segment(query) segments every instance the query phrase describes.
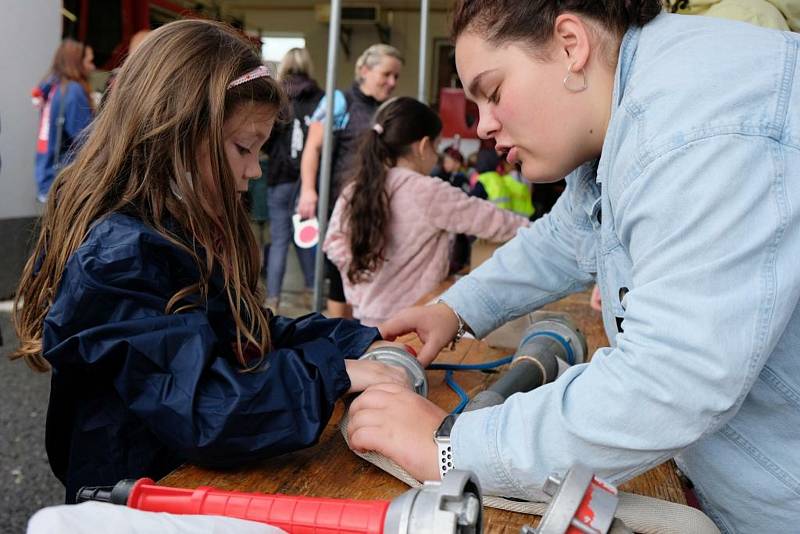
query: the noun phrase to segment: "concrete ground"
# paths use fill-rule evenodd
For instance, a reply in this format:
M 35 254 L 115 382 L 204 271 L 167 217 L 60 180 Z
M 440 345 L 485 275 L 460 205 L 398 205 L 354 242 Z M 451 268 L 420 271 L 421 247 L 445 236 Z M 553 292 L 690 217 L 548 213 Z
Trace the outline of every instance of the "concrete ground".
M 0 349 L 0 534 L 25 532 L 27 521 L 36 510 L 46 506 L 64 504 L 64 488 L 52 474 L 47 459 L 44 442 L 46 413 L 49 391 L 49 375 L 31 371 L 22 361 L 9 361 L 8 356 L 17 346 L 9 311 L 0 311 L 0 325 L 5 343 Z M 295 317 L 310 312 L 302 292 L 302 278 L 295 254 L 290 251 L 279 314 Z

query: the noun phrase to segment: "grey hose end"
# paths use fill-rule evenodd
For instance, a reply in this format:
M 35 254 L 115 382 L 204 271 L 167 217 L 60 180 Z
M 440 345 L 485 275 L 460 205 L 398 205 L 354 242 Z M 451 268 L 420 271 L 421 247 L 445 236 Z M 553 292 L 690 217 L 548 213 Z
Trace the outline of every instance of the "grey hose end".
M 413 389 L 418 394 L 427 398 L 428 392 L 428 383 L 424 368 L 415 357 L 406 351 L 398 347 L 389 346 L 385 346 L 374 349 L 360 357 L 359 360 L 373 360 L 403 368 L 406 372 Z

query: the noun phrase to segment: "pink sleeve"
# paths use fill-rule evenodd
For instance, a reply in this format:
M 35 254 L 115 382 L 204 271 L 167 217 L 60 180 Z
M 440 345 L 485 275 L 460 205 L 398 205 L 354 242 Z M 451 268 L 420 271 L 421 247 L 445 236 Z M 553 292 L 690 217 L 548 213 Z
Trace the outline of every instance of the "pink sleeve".
M 327 256 L 337 267 L 342 272 L 346 271 L 351 258 L 350 253 L 349 240 L 348 236 L 343 227 L 343 217 L 345 208 L 347 204 L 347 198 L 343 193 L 337 200 L 329 224 L 323 246 L 323 250 Z
M 526 218 L 504 209 L 498 208 L 489 201 L 469 196 L 461 190 L 437 178 L 426 177 L 429 183 L 425 185 L 426 197 L 430 200 L 426 210 L 426 217 L 432 225 L 446 231 L 470 235 L 496 242 L 503 242 L 512 238 L 520 227 L 528 226 L 529 222 Z

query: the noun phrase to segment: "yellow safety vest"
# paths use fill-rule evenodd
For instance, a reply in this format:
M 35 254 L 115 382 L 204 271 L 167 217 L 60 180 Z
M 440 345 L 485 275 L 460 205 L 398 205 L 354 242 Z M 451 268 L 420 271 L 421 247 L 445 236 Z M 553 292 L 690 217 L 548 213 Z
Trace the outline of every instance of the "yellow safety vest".
M 488 196 L 488 200 L 495 204 L 497 207 L 510 210 L 512 209 L 511 196 L 506 184 L 506 180 L 498 173 L 494 171 L 490 171 L 479 174 L 478 180 L 483 186 Z
M 506 188 L 509 193 L 510 198 L 511 210 L 518 214 L 529 217 L 534 214 L 535 209 L 532 203 L 531 192 L 527 184 L 519 182 L 513 175 L 506 175 L 502 177 L 505 181 Z

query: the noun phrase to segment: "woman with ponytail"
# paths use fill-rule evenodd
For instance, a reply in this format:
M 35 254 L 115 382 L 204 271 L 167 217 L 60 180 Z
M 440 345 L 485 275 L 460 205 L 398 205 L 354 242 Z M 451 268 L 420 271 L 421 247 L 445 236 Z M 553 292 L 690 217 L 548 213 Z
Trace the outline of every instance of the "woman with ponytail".
M 354 316 L 364 324 L 375 325 L 404 308 L 412 305 L 448 275 L 450 244 L 458 232 L 500 242 L 510 239 L 519 227 L 527 225 L 526 219 L 495 207 L 489 202 L 467 196 L 463 191 L 429 175 L 437 160 L 436 146 L 442 126 L 440 118 L 426 105 L 410 97 L 398 97 L 385 102 L 377 111 L 372 128 L 363 138 L 357 159 L 359 163 L 354 174 L 336 204 L 324 245 L 324 251 L 341 272 L 348 301 L 353 305 Z
M 285 97 L 249 40 L 225 25 L 201 20 L 183 20 L 164 25 L 150 34 L 121 68 L 112 91 L 75 160 L 59 174 L 50 193 L 37 243 L 22 275 L 15 302 L 14 319 L 20 345 L 13 357 L 23 359 L 35 370 L 52 373 L 46 437 L 50 466 L 66 487 L 67 502 L 73 501 L 80 486 L 111 485 L 124 478 L 161 477 L 184 462 L 225 467 L 315 444 L 339 397 L 381 381 L 406 386 L 405 372 L 398 368 L 357 358 L 381 337 L 377 329 L 312 314 L 296 320 L 276 316 L 260 305 L 265 300 L 259 282 L 259 254 L 242 199 L 249 180 L 261 176 L 258 157 Z
M 447 420 L 455 468 L 475 471 L 486 494 L 532 498 L 550 473 L 579 463 L 616 485 L 672 457 L 691 480 L 704 510 L 724 532 L 796 531 L 800 497 L 800 454 L 797 447 L 800 410 L 800 36 L 726 20 L 665 13 L 658 0 L 456 0 L 452 21 L 457 67 L 468 96 L 480 110 L 479 136 L 492 139 L 530 182 L 545 183 L 566 177 L 567 187 L 550 213 L 522 231 L 476 271 L 458 281 L 436 304 L 403 311 L 379 327 L 386 338 L 416 331 L 425 343 L 418 357 L 425 365 L 465 327 L 480 338 L 503 323 L 598 282 L 602 298 L 603 320 L 611 347 L 598 349 L 590 363 L 573 366 L 551 385 L 509 398 L 504 404 Z M 382 385 L 364 392 L 351 406 L 351 445 L 382 452 L 422 480 L 437 476 L 437 444 L 430 438 L 447 414 L 427 400 Z

